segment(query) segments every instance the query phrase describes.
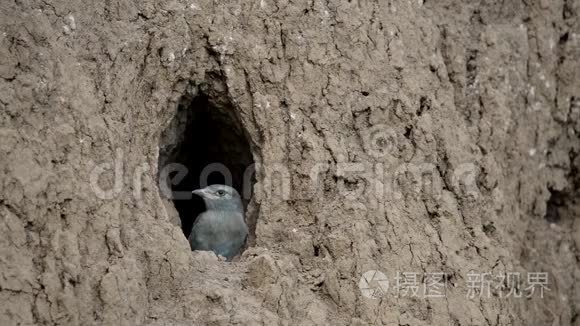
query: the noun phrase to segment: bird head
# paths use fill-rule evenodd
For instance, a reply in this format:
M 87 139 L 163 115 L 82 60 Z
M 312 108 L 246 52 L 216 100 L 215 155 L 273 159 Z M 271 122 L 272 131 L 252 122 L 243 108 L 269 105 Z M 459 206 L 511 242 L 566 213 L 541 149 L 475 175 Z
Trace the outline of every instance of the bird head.
M 240 195 L 235 189 L 229 186 L 225 185 L 218 184 L 214 184 L 201 189 L 194 190 L 192 193 L 201 197 L 204 201 L 208 210 L 233 210 L 240 211 L 243 209 Z

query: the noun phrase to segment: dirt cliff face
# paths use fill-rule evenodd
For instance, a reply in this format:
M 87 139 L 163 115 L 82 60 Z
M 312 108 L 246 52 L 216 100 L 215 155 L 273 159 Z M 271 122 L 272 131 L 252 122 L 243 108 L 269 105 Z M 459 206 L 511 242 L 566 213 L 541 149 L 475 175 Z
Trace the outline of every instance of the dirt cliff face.
M 90 2 L 64 1 L 4 1 L 0 6 L 0 215 L 0 325 L 52 324 L 315 325 L 580 325 L 579 254 L 580 242 L 579 159 L 580 107 L 580 0 L 536 1 L 365 1 L 307 2 L 260 0 L 220 4 L 210 1 L 120 1 Z M 244 166 L 255 162 L 255 181 L 246 198 L 248 221 L 253 232 L 248 248 L 237 262 L 226 263 L 205 252 L 192 253 L 181 228 L 180 209 L 164 196 L 158 181 L 162 165 L 178 158 L 201 165 L 203 156 L 230 159 L 239 186 Z M 503 297 L 502 290 L 523 290 L 524 282 L 470 296 L 472 273 L 505 274 L 547 272 L 549 292 L 530 298 Z M 393 292 L 397 272 L 417 273 L 421 285 L 428 276 L 444 275 L 445 296 L 398 295 Z M 362 274 L 376 269 L 390 280 L 388 292 L 369 299 L 359 287 Z M 203 103 L 207 116 L 186 133 L 188 114 L 179 113 L 193 103 Z

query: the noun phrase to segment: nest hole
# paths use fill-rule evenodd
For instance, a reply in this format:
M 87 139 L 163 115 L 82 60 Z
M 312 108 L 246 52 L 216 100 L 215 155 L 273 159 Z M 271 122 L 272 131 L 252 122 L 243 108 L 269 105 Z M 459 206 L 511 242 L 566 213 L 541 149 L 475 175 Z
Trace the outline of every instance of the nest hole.
M 184 236 L 188 238 L 197 215 L 207 209 L 199 196 L 192 195 L 191 191 L 213 184 L 227 184 L 235 188 L 242 198 L 246 221 L 250 230 L 250 234 L 247 243 L 253 242 L 255 232 L 256 216 L 255 209 L 249 209 L 252 204 L 252 190 L 255 182 L 254 163 L 249 138 L 233 105 L 222 96 L 210 95 L 206 92 L 196 91 L 182 97 L 178 104 L 176 113 L 169 125 L 162 133 L 159 148 L 158 174 L 162 196 L 171 200 L 178 214 Z

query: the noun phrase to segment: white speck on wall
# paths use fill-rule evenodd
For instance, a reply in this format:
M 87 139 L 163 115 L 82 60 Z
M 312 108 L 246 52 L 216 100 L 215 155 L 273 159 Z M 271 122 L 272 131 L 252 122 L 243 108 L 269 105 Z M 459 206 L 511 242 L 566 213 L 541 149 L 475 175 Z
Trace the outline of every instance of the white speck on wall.
M 295 114 L 291 113 L 290 114 L 290 118 L 293 120 L 295 120 L 296 116 L 295 118 Z
M 67 34 L 68 35 L 71 31 L 69 27 L 70 26 L 65 25 L 64 24 L 63 29 L 64 34 Z
M 549 81 L 545 83 L 546 88 L 550 88 L 551 85 Z
M 68 26 L 73 30 L 75 30 L 77 26 L 76 27 L 76 22 L 74 16 L 72 14 L 68 14 L 70 15 L 67 15 L 65 19 L 66 19 Z
M 549 46 L 551 50 L 555 47 L 555 43 L 553 39 L 550 39 L 549 44 Z
M 535 88 L 536 87 L 532 86 L 531 85 L 530 90 L 529 92 L 531 96 L 534 96 L 535 94 Z
M 327 18 L 329 16 L 329 12 L 326 10 L 325 9 L 324 14 Z
M 193 10 L 196 10 L 200 8 L 195 4 L 193 3 L 191 4 L 190 4 L 189 8 Z
M 535 148 L 531 148 L 528 153 L 529 153 L 530 156 L 535 156 L 536 152 L 536 149 Z
M 520 24 L 519 27 L 521 30 L 525 30 L 526 28 L 526 26 L 524 24 Z
M 541 79 L 539 80 L 543 80 L 541 81 L 545 80 L 545 76 L 542 74 L 540 74 L 539 78 Z
M 79 143 L 82 143 L 80 144 L 84 143 L 84 139 L 80 138 L 79 141 Z
M 563 301 L 568 301 L 567 297 L 563 295 L 561 297 L 562 302 Z M 568 251 L 568 247 L 567 246 L 563 248 L 567 250 L 565 251 Z
M 260 0 L 260 8 L 264 9 L 263 8 L 267 5 L 266 4 L 264 0 Z
M 296 233 L 297 231 L 296 227 L 295 229 L 294 227 L 292 230 L 293 233 Z
M 183 47 L 182 54 L 183 55 L 185 55 L 188 50 L 188 49 L 186 46 L 184 49 Z
M 168 56 L 168 58 L 169 62 L 173 62 L 175 59 L 175 54 L 172 52 L 170 52 Z

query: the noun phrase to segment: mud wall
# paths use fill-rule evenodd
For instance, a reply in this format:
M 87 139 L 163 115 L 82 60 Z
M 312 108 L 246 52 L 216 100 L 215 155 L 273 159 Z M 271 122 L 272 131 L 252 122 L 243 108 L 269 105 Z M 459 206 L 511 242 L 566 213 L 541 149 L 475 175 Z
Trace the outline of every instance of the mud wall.
M 0 167 L 3 175 L 0 184 L 0 324 L 196 324 L 489 325 L 577 325 L 580 300 L 577 289 L 580 226 L 578 222 L 578 152 L 580 125 L 580 1 L 307 1 L 243 1 L 220 4 L 210 1 L 123 1 L 90 2 L 64 1 L 4 1 L 0 6 Z M 202 87 L 210 99 L 231 106 L 249 139 L 253 160 L 257 163 L 256 182 L 248 209 L 256 218 L 255 240 L 238 262 L 229 264 L 204 253 L 192 253 L 179 226 L 177 212 L 161 195 L 157 181 L 160 137 L 171 121 L 183 96 Z M 496 273 L 542 271 L 550 272 L 550 289 L 543 298 L 466 297 L 467 275 L 473 271 Z M 379 269 L 391 279 L 399 272 L 446 273 L 445 297 L 397 297 L 390 293 L 374 300 L 364 297 L 358 287 L 362 273 Z

